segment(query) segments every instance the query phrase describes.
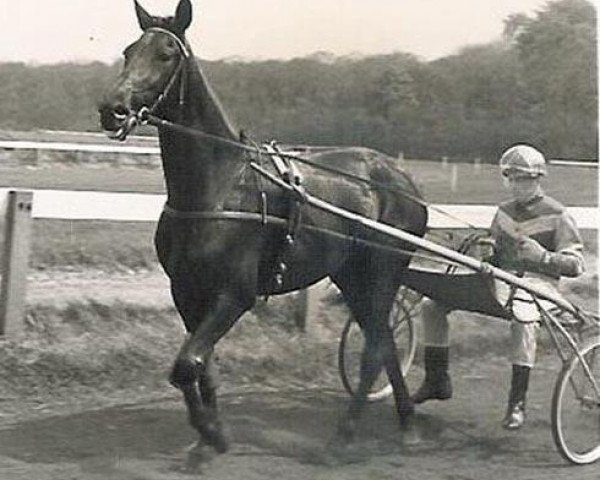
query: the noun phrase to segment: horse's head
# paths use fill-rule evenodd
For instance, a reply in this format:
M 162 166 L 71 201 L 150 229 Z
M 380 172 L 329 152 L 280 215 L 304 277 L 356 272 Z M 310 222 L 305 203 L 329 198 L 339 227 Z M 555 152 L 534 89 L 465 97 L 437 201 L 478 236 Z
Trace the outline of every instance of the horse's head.
M 123 140 L 139 121 L 138 113 L 143 110 L 152 112 L 161 107 L 168 98 L 178 94 L 183 95 L 183 70 L 186 61 L 191 54 L 185 42 L 184 33 L 191 21 L 192 11 L 190 0 L 180 0 L 174 17 L 155 17 L 148 14 L 138 2 L 134 0 L 137 18 L 143 33 L 141 37 L 124 50 L 124 66 L 116 83 L 108 89 L 99 104 L 99 109 L 101 125 L 111 137 Z

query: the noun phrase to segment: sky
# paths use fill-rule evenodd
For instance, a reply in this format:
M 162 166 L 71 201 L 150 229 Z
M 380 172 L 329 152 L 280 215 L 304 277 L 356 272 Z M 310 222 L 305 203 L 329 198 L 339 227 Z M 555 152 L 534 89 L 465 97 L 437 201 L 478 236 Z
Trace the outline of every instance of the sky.
M 500 38 L 504 20 L 509 14 L 522 12 L 532 16 L 546 4 L 547 0 L 192 0 L 194 17 L 187 34 L 196 56 L 211 60 L 238 56 L 249 59 L 287 59 L 310 54 L 317 51 L 328 51 L 337 55 L 390 53 L 396 51 L 412 53 L 427 61 L 454 53 L 464 45 L 490 42 Z M 132 0 L 1 0 L 0 62 L 15 61 L 37 64 L 64 62 L 113 61 L 119 57 L 123 48 L 140 35 Z M 149 13 L 156 15 L 172 15 L 179 0 L 139 0 Z

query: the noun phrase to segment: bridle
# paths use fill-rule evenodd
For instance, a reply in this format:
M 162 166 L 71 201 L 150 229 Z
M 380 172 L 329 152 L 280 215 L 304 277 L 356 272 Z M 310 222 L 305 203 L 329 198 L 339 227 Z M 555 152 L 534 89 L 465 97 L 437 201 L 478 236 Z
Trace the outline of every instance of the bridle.
M 152 27 L 147 29 L 144 33 L 151 32 L 160 33 L 168 36 L 175 42 L 178 47 L 180 55 L 178 63 L 165 86 L 154 102 L 150 107 L 144 105 L 137 111 L 132 111 L 126 114 L 113 113 L 114 117 L 121 122 L 121 126 L 117 131 L 110 133 L 110 137 L 122 141 L 139 125 L 145 125 L 150 115 L 154 114 L 174 87 L 179 78 L 179 86 L 178 107 L 180 114 L 185 103 L 186 83 L 186 75 L 183 74 L 189 59 L 192 55 L 185 42 L 179 38 L 176 34 L 166 29 L 158 27 Z

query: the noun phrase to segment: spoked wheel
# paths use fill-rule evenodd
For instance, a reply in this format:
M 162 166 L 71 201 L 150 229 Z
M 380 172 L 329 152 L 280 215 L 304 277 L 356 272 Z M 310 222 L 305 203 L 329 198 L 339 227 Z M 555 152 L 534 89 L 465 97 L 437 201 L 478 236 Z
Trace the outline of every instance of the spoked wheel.
M 552 429 L 554 440 L 561 455 L 567 460 L 576 464 L 588 464 L 600 460 L 600 336 L 596 336 L 584 342 L 583 347 L 579 350 L 584 362 L 576 355 L 565 364 L 557 379 L 552 402 Z
M 401 286 L 398 292 L 389 319 L 395 340 L 397 353 L 403 374 L 407 373 L 414 359 L 416 347 L 416 333 L 412 317 L 418 307 L 421 296 Z M 360 359 L 364 344 L 364 337 L 360 328 L 356 321 L 350 316 L 343 329 L 338 352 L 338 366 L 341 379 L 346 391 L 351 395 L 355 395 L 358 385 L 360 373 Z M 392 393 L 392 387 L 388 381 L 385 371 L 382 369 L 366 399 L 370 401 L 377 401 L 389 397 Z
M 396 344 L 397 353 L 403 374 L 408 372 L 414 359 L 416 348 L 416 333 L 413 319 L 417 314 L 422 299 L 422 295 L 403 286 L 398 291 L 389 319 Z M 341 379 L 344 386 L 348 393 L 354 396 L 357 389 L 360 375 L 360 359 L 364 343 L 364 337 L 357 323 L 350 317 L 344 326 L 338 352 L 338 366 Z M 487 248 L 487 233 L 473 233 L 464 238 L 458 247 L 457 252 L 481 258 L 481 247 Z M 382 370 L 367 397 L 370 402 L 384 399 L 392 395 L 392 386 L 388 383 L 386 374 Z M 449 276 L 457 271 L 456 265 L 449 265 L 445 271 Z

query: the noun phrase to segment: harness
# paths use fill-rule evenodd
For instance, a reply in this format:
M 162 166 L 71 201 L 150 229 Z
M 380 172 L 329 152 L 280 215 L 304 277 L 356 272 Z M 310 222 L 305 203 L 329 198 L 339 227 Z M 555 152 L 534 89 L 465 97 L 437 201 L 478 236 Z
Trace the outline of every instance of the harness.
M 249 165 L 259 177 L 265 177 L 280 187 L 286 193 L 288 200 L 287 218 L 274 217 L 268 214 L 266 193 L 258 180 L 260 213 L 224 211 L 199 212 L 195 211 L 179 211 L 166 204 L 162 213 L 171 217 L 181 219 L 227 220 L 258 221 L 263 225 L 269 223 L 286 227 L 286 233 L 274 264 L 273 277 L 276 286 L 281 287 L 286 272 L 288 259 L 296 242 L 296 236 L 302 224 L 302 207 L 305 203 L 307 195 L 302 184 L 302 176 L 296 164 L 300 163 L 378 188 L 389 189 L 424 207 L 439 211 L 443 215 L 461 221 L 469 228 L 476 229 L 472 224 L 430 204 L 417 196 L 381 182 L 366 178 L 312 161 L 299 155 L 282 151 L 274 141 L 260 146 L 248 139 L 241 133 L 239 141 L 233 140 L 175 123 L 155 115 L 156 112 L 179 81 L 178 105 L 180 117 L 184 104 L 187 85 L 185 71 L 188 61 L 192 56 L 187 44 L 174 33 L 164 28 L 153 27 L 145 30 L 166 35 L 176 43 L 181 54 L 178 65 L 173 71 L 163 90 L 151 106 L 142 106 L 138 111 L 123 115 L 115 114 L 115 118 L 122 121 L 122 126 L 112 136 L 117 139 L 124 140 L 130 132 L 138 126 L 147 124 L 231 146 L 256 156 L 257 161 L 250 161 Z M 354 236 L 350 236 L 312 226 L 304 225 L 307 230 L 321 233 L 357 244 L 361 244 L 391 250 L 403 254 L 431 259 L 430 256 L 417 254 L 413 252 L 358 239 Z M 274 176 L 262 167 L 262 159 L 265 155 L 270 160 L 278 174 Z
M 281 288 L 283 284 L 284 276 L 288 269 L 287 260 L 292 253 L 293 248 L 295 244 L 295 237 L 301 223 L 301 208 L 305 201 L 305 192 L 302 183 L 302 177 L 300 172 L 294 162 L 289 158 L 280 156 L 281 153 L 275 141 L 263 146 L 275 167 L 281 179 L 285 182 L 292 188 L 287 195 L 288 201 L 287 231 L 282 245 L 278 253 L 274 269 L 273 276 L 276 287 Z

